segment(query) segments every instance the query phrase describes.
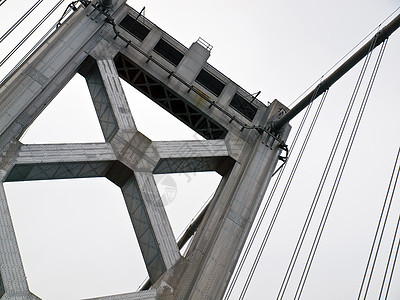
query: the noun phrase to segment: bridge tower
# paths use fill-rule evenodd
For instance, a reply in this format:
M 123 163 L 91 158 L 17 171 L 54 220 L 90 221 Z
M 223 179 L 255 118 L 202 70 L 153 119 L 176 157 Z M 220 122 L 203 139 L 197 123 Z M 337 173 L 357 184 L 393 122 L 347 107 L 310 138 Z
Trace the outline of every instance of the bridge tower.
M 278 134 L 270 132 L 268 124 L 288 109 L 276 100 L 267 106 L 206 62 L 212 47 L 200 39 L 187 48 L 126 4 L 124 0 L 94 2 L 83 1 L 79 8 L 13 73 L 5 80 L 0 89 L 0 299 L 38 299 L 28 288 L 2 182 L 74 178 L 105 177 L 121 188 L 150 279 L 149 289 L 122 295 L 108 296 L 103 299 L 218 299 L 222 298 L 280 155 L 291 127 L 285 126 Z M 86 80 L 104 137 L 105 143 L 45 144 L 25 145 L 18 141 L 24 132 L 77 72 Z M 185 256 L 181 255 L 176 241 L 152 174 L 191 172 L 216 171 L 223 177 L 213 198 L 187 236 L 196 231 Z M 205 140 L 161 142 L 152 141 L 137 130 L 122 88 L 121 79 L 127 82 L 202 136 Z

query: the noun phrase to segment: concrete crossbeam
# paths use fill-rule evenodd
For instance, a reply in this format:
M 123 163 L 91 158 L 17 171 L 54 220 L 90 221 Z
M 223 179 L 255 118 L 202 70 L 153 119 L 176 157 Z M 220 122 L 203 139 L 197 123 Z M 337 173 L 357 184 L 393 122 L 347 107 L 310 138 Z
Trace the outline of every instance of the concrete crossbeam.
M 205 157 L 225 157 L 229 156 L 228 150 L 226 144 L 224 140 L 201 140 L 197 141 L 195 140 L 193 141 L 167 141 L 159 142 L 155 141 L 153 144 L 159 154 L 161 159 L 168 158 L 182 158 Z
M 168 173 L 191 172 L 216 171 L 221 174 L 224 174 L 232 165 L 234 161 L 230 156 L 224 140 L 210 140 L 206 141 L 183 141 L 161 142 L 153 142 L 153 144 L 157 150 L 160 156 L 160 160 L 155 167 L 153 172 L 157 174 Z
M 74 162 L 87 162 L 115 161 L 116 157 L 110 144 L 106 143 L 92 143 L 88 144 L 82 143 L 77 144 L 46 144 L 22 145 L 16 159 L 16 164 L 32 164 Z

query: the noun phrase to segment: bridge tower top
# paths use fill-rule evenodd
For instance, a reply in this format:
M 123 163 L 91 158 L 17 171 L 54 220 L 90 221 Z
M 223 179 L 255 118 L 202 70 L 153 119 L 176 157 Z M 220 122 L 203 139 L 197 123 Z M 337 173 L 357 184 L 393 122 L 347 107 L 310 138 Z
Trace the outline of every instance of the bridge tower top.
M 150 279 L 151 289 L 122 296 L 113 296 L 106 299 L 129 299 L 133 296 L 142 299 L 198 299 L 202 297 L 214 299 L 222 297 L 254 219 L 290 130 L 290 125 L 278 134 L 269 131 L 267 124 L 288 110 L 277 100 L 267 106 L 207 62 L 212 47 L 201 38 L 187 48 L 123 1 L 113 1 L 101 1 L 95 5 L 86 0 L 18 69 L 5 80 L 0 88 L 0 120 L 1 178 L 0 201 L 1 209 L 0 238 L 8 241 L 0 244 L 0 295 L 7 299 L 13 295 L 24 295 L 25 299 L 35 299 L 28 289 L 3 187 L 2 182 L 67 178 L 105 177 L 121 188 Z M 19 142 L 19 138 L 57 94 L 77 72 L 86 80 L 106 143 L 94 144 L 24 145 Z M 188 172 L 215 171 L 222 175 L 220 185 L 198 224 L 198 228 L 185 256 L 181 256 L 152 174 Z M 164 142 L 152 141 L 137 130 L 120 81 L 121 78 L 137 89 L 203 137 L 205 141 L 182 141 Z

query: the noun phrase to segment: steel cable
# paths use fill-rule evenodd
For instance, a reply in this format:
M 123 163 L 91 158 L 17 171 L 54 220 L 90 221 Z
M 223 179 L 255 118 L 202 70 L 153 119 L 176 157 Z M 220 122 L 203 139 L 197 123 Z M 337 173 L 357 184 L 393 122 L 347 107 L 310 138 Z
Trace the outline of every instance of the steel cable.
M 387 274 L 389 267 L 392 254 L 396 239 L 399 226 L 400 219 L 400 215 L 399 217 L 396 225 L 395 232 L 393 238 L 389 255 L 386 266 L 383 281 L 382 279 L 381 291 L 380 289 L 379 299 L 381 299 L 382 293 L 385 283 Z M 394 260 L 393 267 L 391 274 L 392 275 L 395 264 L 395 262 Z M 385 300 L 387 297 L 389 288 L 388 288 L 386 293 Z M 396 259 L 397 257 L 397 252 L 398 248 L 396 251 Z M 395 185 L 394 189 L 396 187 Z
M 38 0 L 23 16 L 6 31 L 0 38 L 0 43 L 4 41 L 22 22 L 40 5 L 43 0 Z
M 355 96 L 357 93 L 363 77 L 370 58 L 370 52 L 364 61 L 364 63 L 357 81 L 356 86 L 354 90 L 350 101 L 348 105 L 337 135 L 333 146 L 327 162 L 322 175 L 316 192 L 305 222 L 301 233 L 298 242 L 300 244 L 302 244 L 302 241 L 307 233 L 308 229 L 321 193 L 331 166 L 334 157 L 340 140 L 351 111 L 355 100 Z M 293 256 L 297 256 L 294 252 Z M 283 286 L 288 285 L 284 283 Z M 300 252 L 300 249 L 296 250 Z
M 317 80 L 313 83 L 301 94 L 294 100 L 288 105 L 289 108 L 295 104 L 299 99 L 309 91 L 319 82 L 327 75 L 337 66 L 346 58 L 350 56 L 350 54 L 354 52 L 361 44 L 363 42 L 375 32 L 389 19 L 399 10 L 400 10 L 400 7 L 398 7 L 387 17 L 377 26 L 369 33 L 359 42 L 350 50 L 342 57 L 331 67 Z
M 361 120 L 376 76 L 380 63 L 382 59 L 385 48 L 386 48 L 387 41 L 386 39 L 384 43 L 383 43 L 379 54 L 372 74 L 365 94 L 354 125 L 344 154 L 332 188 L 321 220 L 311 249 L 298 286 L 296 291 L 295 298 L 299 299 L 303 290 L 306 281 L 317 249 L 328 217 L 332 206 L 333 201 L 343 173 L 345 167 Z
M 358 299 L 360 299 L 364 287 L 365 279 L 366 279 L 373 253 L 374 253 L 375 246 L 381 226 L 382 219 L 386 210 L 387 210 L 387 205 L 391 188 L 392 187 L 392 183 L 395 175 L 396 167 L 398 163 L 400 153 L 400 149 L 399 147 L 397 154 L 394 164 L 391 176 L 387 190 L 385 198 L 381 212 L 373 241 L 366 266 L 363 277 L 358 296 Z M 375 258 L 377 254 L 376 252 L 375 256 Z M 390 203 L 389 206 L 390 208 Z
M 337 135 L 333 146 L 327 162 L 322 175 L 316 192 L 312 203 L 308 213 L 300 235 L 294 252 L 293 254 L 283 281 L 280 290 L 278 294 L 278 299 L 281 294 L 281 299 L 285 291 L 288 283 L 288 279 L 284 279 L 289 277 L 295 264 L 297 260 L 298 253 L 300 250 L 305 236 L 307 232 L 317 204 L 328 174 L 340 140 L 354 103 L 356 93 L 357 93 L 369 61 L 370 53 L 365 60 L 359 76 L 354 90 L 350 101 L 348 105 Z
M 7 1 L 5 0 L 1 1 L 0 2 L 0 7 L 2 5 Z
M 303 240 L 299 238 L 298 242 L 297 242 L 295 250 L 292 256 L 288 267 L 283 280 L 282 284 L 278 293 L 277 299 L 282 299 L 291 276 L 293 268 L 297 259 L 298 253 L 301 247 Z M 318 108 L 317 114 L 313 121 L 312 128 L 314 127 L 316 120 L 324 102 L 326 98 L 327 94 L 327 92 L 326 92 L 323 97 Z M 311 134 L 312 129 L 307 135 L 305 142 L 302 149 L 301 155 L 302 157 L 307 142 Z M 305 230 L 303 225 L 302 233 Z
M 65 0 L 60 0 L 47 14 L 43 17 L 27 35 L 8 53 L 5 58 L 4 57 L 0 63 L 0 67 L 18 50 L 33 33 L 50 17 L 54 12 Z
M 397 245 L 397 246 L 395 255 L 391 272 L 389 280 L 388 285 L 386 292 L 385 300 L 387 299 L 389 292 L 393 275 L 396 264 L 397 259 L 399 251 L 400 245 L 400 238 Z M 400 217 L 399 215 L 399 219 L 400 221 Z
M 60 22 L 60 20 L 57 21 L 57 22 L 53 24 L 50 28 L 41 38 L 24 56 L 14 67 L 8 74 L 1 79 L 0 84 L 0 85 L 4 83 L 10 75 L 14 73 L 30 55 L 42 44 L 44 40 L 46 40 L 48 36 L 52 33 Z M 69 7 L 67 12 L 64 16 L 71 12 L 73 8 Z

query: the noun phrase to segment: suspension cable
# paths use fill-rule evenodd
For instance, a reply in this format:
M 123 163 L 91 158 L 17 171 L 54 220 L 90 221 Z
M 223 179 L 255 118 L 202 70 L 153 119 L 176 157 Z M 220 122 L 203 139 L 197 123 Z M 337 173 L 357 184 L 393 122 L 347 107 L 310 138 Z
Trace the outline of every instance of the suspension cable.
M 27 35 L 8 53 L 5 58 L 2 59 L 0 63 L 0 67 L 18 50 L 33 33 L 50 17 L 54 12 L 65 0 L 60 0 L 47 14 L 43 17 Z
M 398 255 L 400 246 L 400 238 L 399 241 L 397 245 L 396 251 L 394 259 L 390 276 L 387 289 L 386 288 L 386 293 L 385 300 L 387 299 L 389 292 L 392 279 L 394 271 L 395 268 Z M 399 226 L 399 221 L 398 222 L 397 226 Z M 400 216 L 399 214 L 399 219 L 400 221 Z
M 399 217 L 396 225 L 395 232 L 393 238 L 389 255 L 386 266 L 383 281 L 382 279 L 381 291 L 380 289 L 379 299 L 381 299 L 382 293 L 385 283 L 388 270 L 390 263 L 391 258 L 393 250 L 397 236 L 397 232 L 399 227 L 400 219 L 400 215 Z M 388 290 L 387 288 L 386 298 L 387 298 Z M 393 268 L 394 268 L 395 262 L 394 260 Z M 398 248 L 396 251 L 396 256 L 397 254 L 397 252 Z M 391 274 L 393 271 L 392 269 L 392 271 Z
M 299 299 L 303 290 L 306 281 L 317 249 L 328 217 L 332 206 L 333 201 L 343 173 L 345 167 L 361 120 L 376 76 L 387 43 L 387 38 L 382 45 L 375 65 L 366 91 L 360 108 L 354 125 L 349 139 L 338 171 L 330 194 L 321 220 L 311 249 L 298 286 L 296 291 L 295 298 Z
M 351 53 L 352 53 L 369 37 L 375 32 L 380 29 L 383 24 L 388 20 L 399 10 L 400 10 L 400 6 L 396 9 L 388 16 L 377 26 L 369 33 L 359 42 L 350 50 L 342 57 L 331 67 L 318 79 L 313 83 L 301 94 L 293 101 L 286 107 L 290 107 L 289 108 L 292 106 L 298 101 L 319 82 L 321 82 L 325 76 L 327 76 L 331 71 L 348 57 L 349 57 Z
M 10 35 L 16 28 L 40 5 L 43 0 L 38 0 L 23 16 L 6 31 L 0 38 L 0 43 Z
M 4 0 L 0 1 L 0 6 L 4 4 L 6 1 L 7 0 Z
M 387 207 L 389 196 L 392 185 L 393 180 L 395 175 L 396 167 L 398 163 L 400 152 L 400 147 L 399 147 L 396 158 L 394 163 L 392 172 L 385 198 L 381 212 L 373 241 L 366 266 L 363 277 L 358 296 L 358 299 L 362 298 L 361 297 L 362 292 L 364 288 L 365 279 L 367 278 L 367 274 L 369 269 L 372 256 L 374 252 L 375 246 L 380 229 L 383 216 L 386 210 L 389 211 Z M 381 240 L 383 234 L 383 230 L 382 229 L 381 237 L 379 241 Z M 376 259 L 376 257 L 378 253 L 376 251 L 374 262 Z M 391 203 L 388 204 L 388 205 L 390 209 Z M 387 213 L 385 219 L 386 222 L 387 217 Z M 370 278 L 372 275 L 368 277 Z M 376 248 L 379 249 L 379 247 Z M 372 273 L 372 268 L 371 271 Z
M 62 18 L 53 24 L 50 28 L 41 38 L 24 56 L 14 67 L 11 71 L 9 71 L 7 75 L 3 77 L 4 78 L 0 80 L 0 85 L 4 83 L 10 75 L 14 73 L 23 63 L 47 38 L 55 29 L 57 29 L 58 24 L 62 21 Z M 69 5 L 68 8 L 67 12 L 63 14 L 64 19 L 73 9 Z
M 284 278 L 277 298 L 278 299 L 283 297 L 287 285 L 293 269 L 295 265 L 305 237 L 307 233 L 317 205 L 324 185 L 331 166 L 342 135 L 346 124 L 353 106 L 355 100 L 355 96 L 358 91 L 362 79 L 365 73 L 366 68 L 368 64 L 371 53 L 369 52 L 365 59 L 363 66 L 358 79 L 350 101 L 348 105 L 340 127 L 330 154 L 322 175 L 314 197 L 309 210 L 304 224 L 298 240 L 293 254 Z
M 296 252 L 300 251 L 305 235 L 306 235 L 317 204 L 328 174 L 340 140 L 354 103 L 356 91 L 358 91 L 361 80 L 364 75 L 365 71 L 367 65 L 371 54 L 369 53 L 366 57 L 361 71 L 354 91 L 350 101 L 348 105 L 336 138 L 327 162 L 325 167 L 312 203 L 307 216 L 297 243 L 296 248 L 292 257 L 294 259 L 293 266 L 289 265 L 287 273 L 290 274 L 293 267 L 297 259 L 298 253 Z M 284 293 L 287 284 L 284 279 L 279 293 Z
M 392 191 L 391 197 L 389 203 L 386 214 L 382 229 L 381 235 L 379 240 L 376 252 L 372 266 L 372 267 L 368 281 L 365 292 L 364 299 L 366 298 L 369 288 L 370 283 L 372 278 L 372 276 L 377 258 L 384 232 L 389 213 L 393 198 L 394 194 L 394 189 L 396 187 L 399 176 L 400 171 L 400 167 L 399 167 L 394 184 L 394 187 Z
M 299 251 L 300 248 L 303 241 L 299 238 L 298 242 L 297 242 L 295 250 L 292 256 L 288 267 L 283 280 L 282 284 L 278 293 L 277 299 L 282 299 L 286 289 L 288 283 L 292 273 L 293 268 L 296 262 Z M 315 124 L 317 118 L 316 117 L 313 121 L 312 127 L 309 131 L 306 138 L 304 145 L 303 145 L 301 154 L 300 159 L 303 154 L 306 144 L 307 143 L 310 136 L 313 128 Z M 318 114 L 321 109 L 327 95 L 327 92 L 325 92 L 323 97 L 318 108 Z M 304 225 L 302 231 L 303 232 L 304 230 Z M 315 116 L 318 117 L 318 115 Z

